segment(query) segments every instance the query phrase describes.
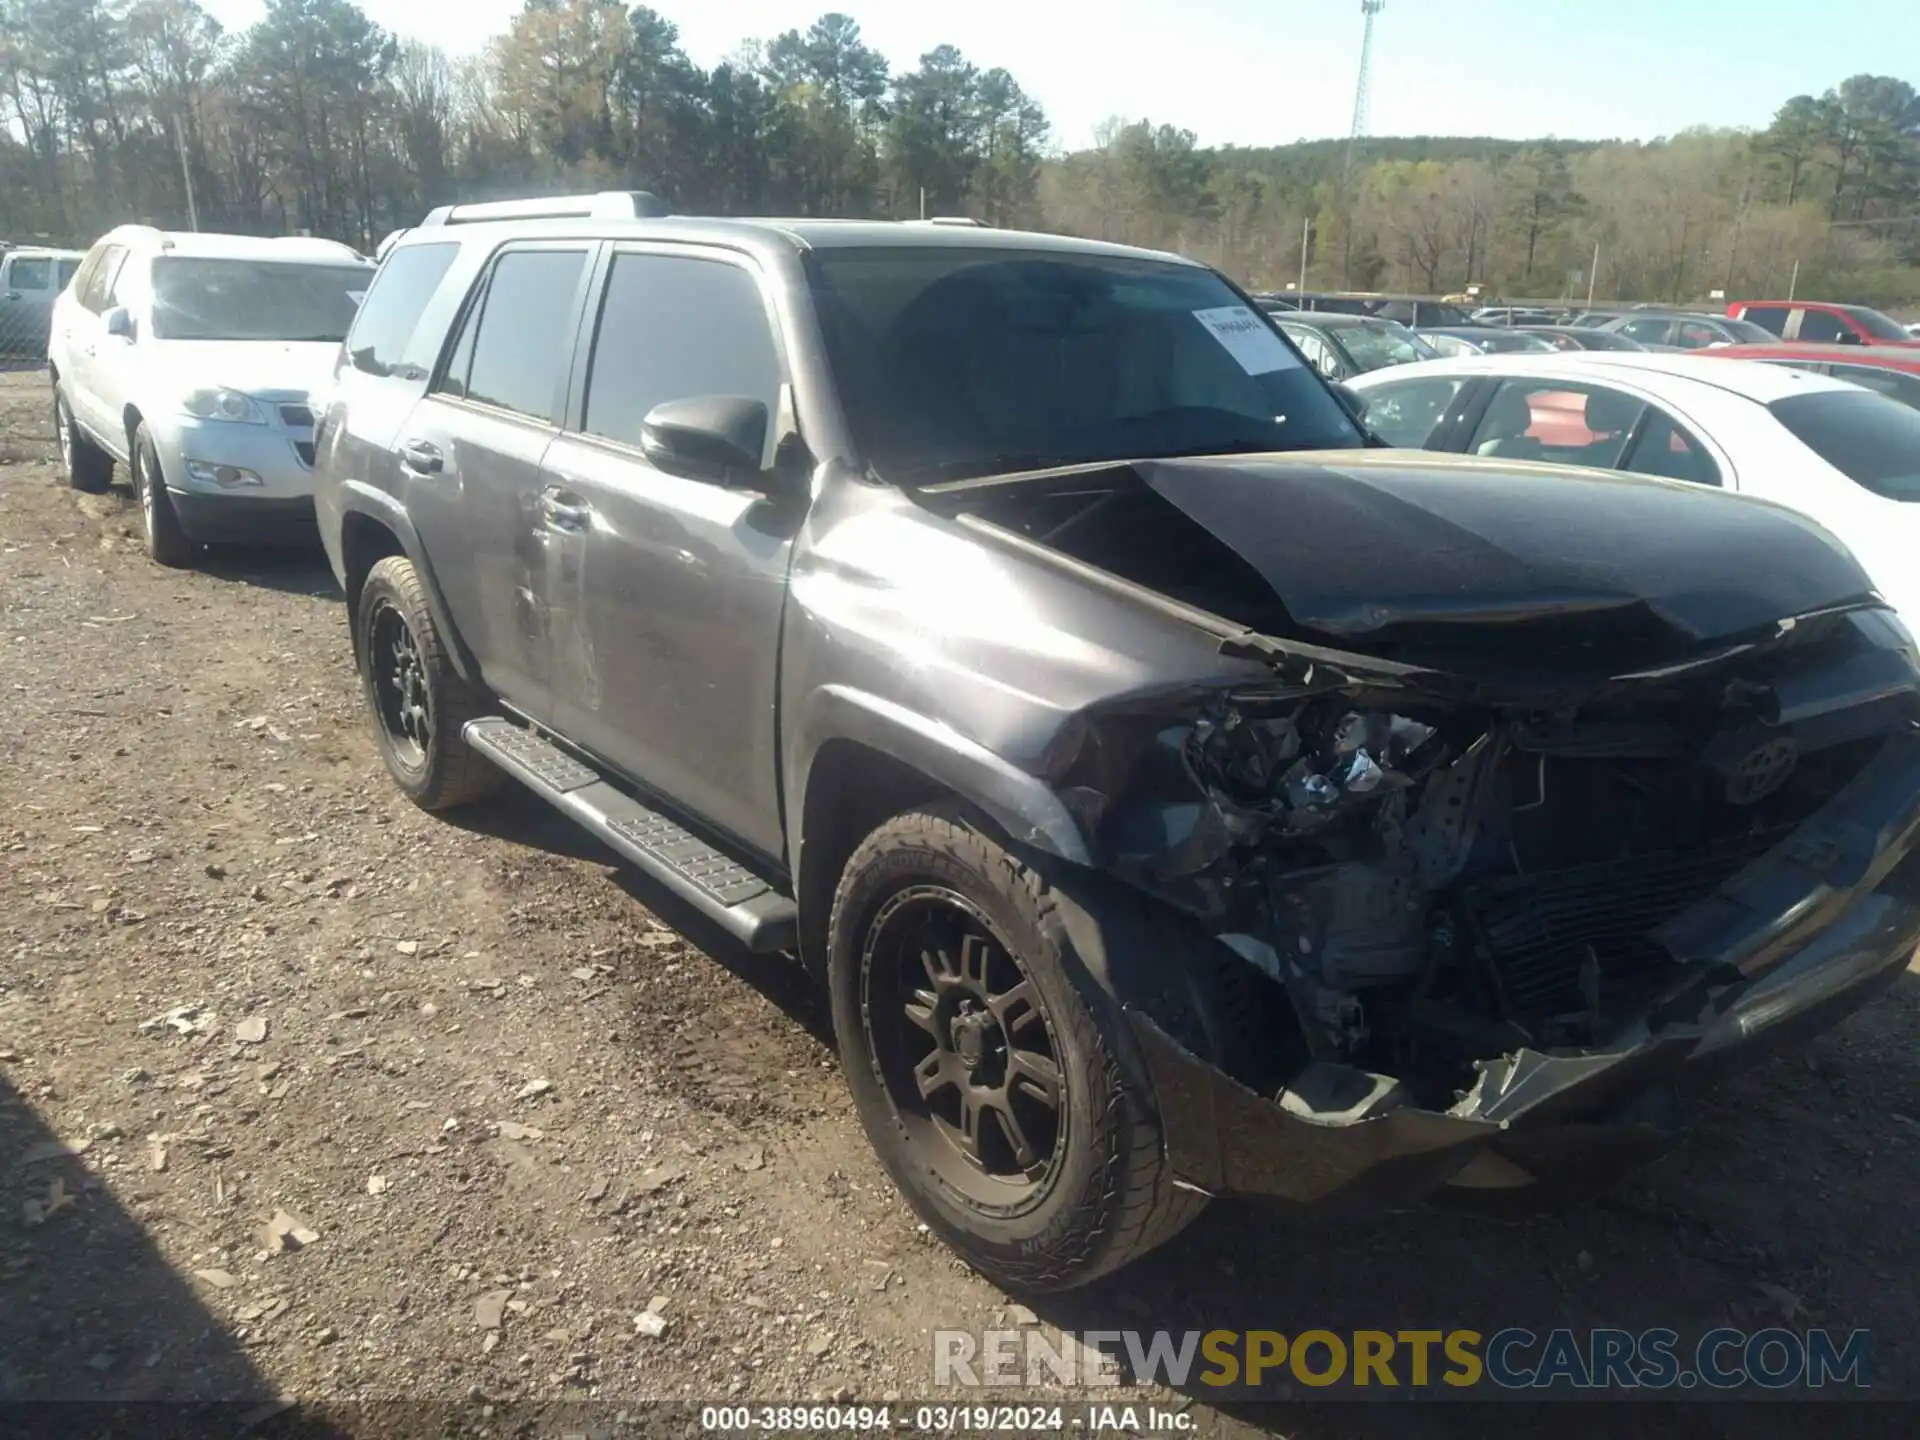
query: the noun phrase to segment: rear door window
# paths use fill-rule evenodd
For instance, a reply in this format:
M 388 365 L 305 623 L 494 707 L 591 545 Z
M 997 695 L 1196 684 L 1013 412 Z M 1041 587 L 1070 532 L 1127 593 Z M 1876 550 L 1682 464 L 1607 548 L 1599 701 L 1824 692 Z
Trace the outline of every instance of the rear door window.
M 441 387 L 448 393 L 548 422 L 563 399 L 574 335 L 577 294 L 589 257 L 586 248 L 564 249 L 513 249 L 502 253 L 494 263 L 480 299 L 470 310 Z
M 1798 336 L 1799 341 L 1808 342 L 1839 343 L 1844 339 L 1852 339 L 1852 333 L 1837 316 L 1823 311 L 1807 310 L 1802 313 Z
M 403 357 L 424 310 L 460 250 L 457 243 L 413 245 L 396 249 L 379 269 L 361 303 L 346 342 L 350 361 L 357 370 L 380 377 L 399 373 Z
M 1784 307 L 1768 307 L 1750 306 L 1745 308 L 1740 318 L 1750 323 L 1756 324 L 1775 336 L 1784 335 L 1789 310 Z
M 1768 410 L 1794 436 L 1847 477 L 1873 493 L 1904 502 L 1920 501 L 1920 412 L 1864 390 L 1827 390 L 1789 397 L 1769 404 Z
M 1696 349 L 1703 348 L 1724 340 L 1725 336 L 1716 328 L 1703 322 L 1683 321 L 1677 325 L 1673 343 L 1685 349 Z
M 125 246 L 109 245 L 100 254 L 89 275 L 86 286 L 78 297 L 83 307 L 95 313 L 103 312 L 109 305 L 109 299 L 127 254 Z
M 770 317 L 754 274 L 726 260 L 648 253 L 618 253 L 613 259 L 599 316 L 587 377 L 583 423 L 586 433 L 637 446 L 646 415 L 661 402 L 705 396 L 743 396 L 765 403 L 770 420 L 763 465 L 771 462 L 783 375 Z
M 1619 327 L 1619 332 L 1643 344 L 1665 344 L 1672 329 L 1672 321 L 1664 319 L 1642 318 L 1629 321 Z
M 1468 381 L 1468 376 L 1410 379 L 1368 387 L 1365 393 L 1368 404 L 1365 423 L 1372 432 L 1395 448 L 1424 449 Z
M 1615 469 L 1647 406 L 1640 399 L 1600 385 L 1571 384 L 1560 380 L 1505 380 L 1495 392 L 1468 447 L 1471 453 L 1496 458 L 1541 461 L 1606 469 Z

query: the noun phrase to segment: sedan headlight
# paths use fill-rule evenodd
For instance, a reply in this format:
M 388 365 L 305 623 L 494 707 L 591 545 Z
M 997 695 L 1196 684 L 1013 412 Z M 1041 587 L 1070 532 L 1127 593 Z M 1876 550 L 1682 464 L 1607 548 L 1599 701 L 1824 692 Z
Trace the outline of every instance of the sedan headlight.
M 222 387 L 208 387 L 193 390 L 182 398 L 182 406 L 186 413 L 197 418 L 258 425 L 268 423 L 263 406 L 242 392 Z

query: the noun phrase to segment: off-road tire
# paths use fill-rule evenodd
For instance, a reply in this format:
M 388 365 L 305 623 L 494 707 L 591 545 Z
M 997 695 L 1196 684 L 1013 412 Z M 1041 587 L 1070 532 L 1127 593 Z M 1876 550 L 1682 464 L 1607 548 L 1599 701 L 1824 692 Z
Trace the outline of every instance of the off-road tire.
M 377 561 L 365 579 L 356 609 L 355 649 L 364 697 L 381 755 L 397 786 L 425 811 L 445 810 L 483 799 L 498 789 L 504 777 L 501 772 L 467 744 L 462 728 L 471 720 L 491 713 L 490 697 L 458 675 L 427 604 L 423 581 L 408 558 L 393 555 Z M 376 618 L 385 606 L 398 613 L 412 635 L 424 676 L 430 716 L 424 759 L 415 764 L 398 748 L 383 719 L 374 673 L 373 638 Z
M 85 436 L 75 422 L 60 387 L 56 384 L 53 389 L 53 419 L 69 487 L 80 492 L 96 494 L 107 491 L 111 483 L 114 463 L 112 457 Z
M 1012 1290 L 1039 1293 L 1069 1290 L 1118 1269 L 1166 1241 L 1200 1213 L 1209 1197 L 1175 1184 L 1154 1097 L 1120 1009 L 1092 980 L 1069 935 L 1065 914 L 1076 909 L 1101 925 L 1100 907 L 1049 881 L 990 836 L 989 827 L 964 805 L 936 805 L 894 817 L 869 835 L 849 859 L 835 893 L 830 922 L 828 977 L 839 1048 L 856 1108 L 885 1169 L 928 1226 L 973 1267 Z M 862 992 L 863 953 L 870 924 L 889 896 L 907 885 L 948 886 L 984 912 L 1043 998 L 1068 1092 L 1063 1150 L 1034 1209 L 1011 1220 L 983 1214 L 943 1181 L 924 1151 L 902 1123 L 873 1051 Z
M 189 567 L 199 555 L 200 546 L 186 535 L 170 498 L 156 449 L 145 424 L 136 427 L 131 440 L 129 476 L 140 510 L 144 548 L 151 559 L 162 566 L 177 568 Z

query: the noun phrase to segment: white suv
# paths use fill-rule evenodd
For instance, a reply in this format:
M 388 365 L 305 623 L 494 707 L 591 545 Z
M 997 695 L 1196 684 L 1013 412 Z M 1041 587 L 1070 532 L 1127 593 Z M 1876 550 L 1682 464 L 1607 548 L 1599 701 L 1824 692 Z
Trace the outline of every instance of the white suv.
M 97 242 L 54 307 L 48 346 L 58 439 L 72 487 L 103 492 L 118 461 L 140 501 L 147 550 L 157 562 L 176 566 L 190 563 L 203 542 L 306 543 L 316 539 L 312 495 L 314 391 L 330 386 L 334 359 L 373 273 L 374 265 L 342 243 L 314 239 L 171 233 L 143 226 L 122 226 Z

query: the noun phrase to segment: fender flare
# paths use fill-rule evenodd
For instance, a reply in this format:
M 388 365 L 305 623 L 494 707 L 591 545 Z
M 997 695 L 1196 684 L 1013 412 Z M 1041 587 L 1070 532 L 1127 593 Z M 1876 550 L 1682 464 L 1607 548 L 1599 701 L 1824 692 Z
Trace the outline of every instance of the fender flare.
M 1080 827 L 1057 794 L 1043 782 L 948 725 L 876 695 L 847 686 L 829 683 L 808 694 L 799 718 L 794 753 L 804 768 L 797 790 L 801 803 L 789 807 L 790 854 L 802 854 L 803 823 L 814 758 L 830 740 L 850 740 L 885 754 L 918 771 L 982 809 L 1017 842 L 1077 866 L 1092 867 L 1094 862 Z
M 406 557 L 422 578 L 427 604 L 436 628 L 446 643 L 453 666 L 462 679 L 475 684 L 482 683 L 478 662 L 466 645 L 446 607 L 432 567 L 419 536 L 403 504 L 398 499 L 364 481 L 349 479 L 340 484 L 341 535 L 345 533 L 346 516 L 358 513 L 378 523 L 395 537 Z

